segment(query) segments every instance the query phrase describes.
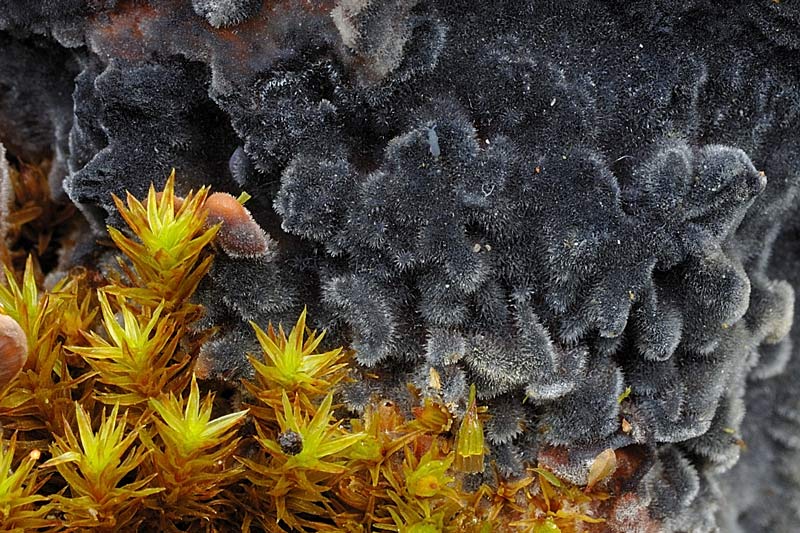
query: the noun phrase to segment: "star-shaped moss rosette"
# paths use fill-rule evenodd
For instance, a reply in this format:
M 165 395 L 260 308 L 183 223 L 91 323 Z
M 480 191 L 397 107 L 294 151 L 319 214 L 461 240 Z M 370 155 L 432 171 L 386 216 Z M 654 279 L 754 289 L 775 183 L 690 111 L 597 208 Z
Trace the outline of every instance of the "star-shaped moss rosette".
M 337 388 L 340 383 L 347 378 L 349 352 L 340 347 L 324 352 L 317 351 L 323 341 L 324 333 L 318 333 L 307 328 L 306 323 L 307 314 L 305 308 L 290 332 L 287 336 L 281 325 L 276 330 L 270 323 L 265 332 L 256 323 L 251 323 L 262 350 L 261 357 L 250 355 L 249 359 L 255 371 L 254 382 L 243 381 L 246 390 L 262 403 L 271 407 L 273 411 L 260 409 L 254 405 L 254 416 L 270 418 L 271 412 L 279 410 L 282 406 L 282 395 L 284 391 L 290 395 L 292 399 L 299 398 L 307 411 L 313 409 L 313 403 Z
M 187 357 L 181 362 L 173 362 L 180 339 L 175 330 L 179 323 L 168 315 L 164 316 L 162 304 L 152 310 L 145 308 L 135 308 L 121 296 L 115 298 L 116 313 L 105 291 L 97 293 L 102 313 L 105 336 L 91 331 L 87 335 L 90 347 L 68 346 L 69 350 L 82 356 L 98 375 L 97 380 L 107 386 L 94 394 L 108 404 L 135 405 L 156 397 L 165 391 L 182 388 L 178 375 L 189 361 Z M 121 315 L 122 321 L 117 319 L 117 311 Z
M 41 455 L 40 450 L 33 450 L 17 464 L 16 468 L 12 468 L 17 448 L 17 437 L 15 433 L 8 442 L 0 438 L 0 524 L 4 531 L 31 531 L 50 526 L 56 526 L 58 521 L 46 518 L 52 510 L 52 506 L 47 502 L 47 497 L 37 493 L 47 480 L 48 476 L 37 478 L 37 461 Z
M 91 307 L 90 295 L 81 288 L 81 282 L 76 278 L 64 279 L 47 292 L 41 291 L 35 282 L 33 258 L 29 257 L 20 283 L 12 271 L 5 269 L 6 284 L 0 286 L 0 311 L 16 324 L 25 340 L 25 357 L 17 361 L 20 366 L 10 380 L 0 384 L 0 423 L 7 430 L 20 432 L 18 445 L 24 449 L 32 449 L 47 442 L 48 433 L 63 435 L 63 421 L 72 419 L 72 391 L 81 383 L 90 379 L 94 374 L 70 369 L 62 343 L 82 339 L 81 331 L 92 323 L 96 312 Z M 23 348 L 15 343 L 5 343 L 3 352 L 4 364 L 10 364 L 10 358 L 22 355 L 7 352 Z
M 133 285 L 119 292 L 153 308 L 159 305 L 163 298 L 167 312 L 175 312 L 187 305 L 189 299 L 210 267 L 212 257 L 201 252 L 212 241 L 218 230 L 218 225 L 204 229 L 207 213 L 203 205 L 210 189 L 203 187 L 196 193 L 191 192 L 184 198 L 177 198 L 174 191 L 175 173 L 173 169 L 161 193 L 156 193 L 155 187 L 151 185 L 144 204 L 128 192 L 125 204 L 115 196 L 114 201 L 118 211 L 137 239 L 132 239 L 116 228 L 108 227 L 109 235 L 133 266 L 133 271 L 122 260 L 119 264 Z
M 75 403 L 75 417 L 78 428 L 77 435 L 67 424 L 65 438 L 57 437 L 51 446 L 52 458 L 42 466 L 54 467 L 67 484 L 67 493 L 53 497 L 59 511 L 65 514 L 65 522 L 74 528 L 114 528 L 123 529 L 131 523 L 137 521 L 136 514 L 142 507 L 144 499 L 163 490 L 159 487 L 148 487 L 154 475 L 142 478 L 136 476 L 137 470 L 148 453 L 143 446 L 137 445 L 138 429 L 131 429 L 127 423 L 127 412 L 119 416 L 119 405 L 115 405 L 109 413 L 103 410 L 98 431 L 93 431 L 91 417 L 80 404 Z
M 149 405 L 155 412 L 153 426 L 142 432 L 141 439 L 151 452 L 144 467 L 155 476 L 153 482 L 165 490 L 149 500 L 147 505 L 163 516 L 186 523 L 194 521 L 200 523 L 221 512 L 220 507 L 230 504 L 222 493 L 227 486 L 239 480 L 243 469 L 232 458 L 239 444 L 238 427 L 247 414 L 247 410 L 232 412 L 212 419 L 214 394 L 207 394 L 202 401 L 198 381 L 193 376 L 187 398 L 181 398 L 171 393 L 149 401 Z
M 256 424 L 257 442 L 272 459 L 265 464 L 244 458 L 240 459 L 248 469 L 248 478 L 255 486 L 262 487 L 271 502 L 268 506 L 274 508 L 276 519 L 291 528 L 313 527 L 329 515 L 326 509 L 332 482 L 337 476 L 347 472 L 349 459 L 347 450 L 364 438 L 366 434 L 349 432 L 341 426 L 342 421 L 335 421 L 331 412 L 333 396 L 328 394 L 312 415 L 305 411 L 297 395 L 293 404 L 284 389 L 281 399 L 281 409 L 275 412 L 279 431 L 277 435 L 260 424 Z M 287 446 L 287 436 L 291 436 L 292 446 Z

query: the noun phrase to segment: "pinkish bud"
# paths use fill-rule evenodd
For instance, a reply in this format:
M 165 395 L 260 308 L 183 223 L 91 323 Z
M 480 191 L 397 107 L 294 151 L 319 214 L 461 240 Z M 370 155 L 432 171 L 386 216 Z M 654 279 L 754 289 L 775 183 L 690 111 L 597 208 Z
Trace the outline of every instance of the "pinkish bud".
M 28 357 L 28 348 L 26 335 L 18 323 L 12 318 L 6 315 L 0 315 L 0 388 L 4 387 L 23 369 Z
M 270 239 L 264 231 L 253 219 L 249 211 L 230 194 L 217 192 L 209 196 L 205 204 L 208 211 L 207 225 L 211 226 L 222 222 L 222 225 L 217 235 L 217 241 L 225 252 L 230 256 L 235 258 L 264 256 L 270 252 Z

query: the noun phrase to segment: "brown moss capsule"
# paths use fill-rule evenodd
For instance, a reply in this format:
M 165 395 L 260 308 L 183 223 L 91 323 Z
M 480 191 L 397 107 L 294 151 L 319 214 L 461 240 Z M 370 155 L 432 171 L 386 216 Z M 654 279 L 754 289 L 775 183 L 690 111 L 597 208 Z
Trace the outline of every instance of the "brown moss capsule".
M 5 387 L 22 369 L 27 361 L 28 353 L 27 339 L 25 333 L 17 322 L 12 318 L 6 315 L 0 315 L 0 388 Z
M 205 205 L 208 211 L 207 225 L 213 225 L 223 223 L 217 235 L 217 241 L 225 252 L 232 257 L 258 257 L 266 255 L 270 250 L 270 240 L 264 231 L 253 219 L 250 213 L 236 198 L 226 193 L 214 193 L 208 197 Z
M 613 474 L 617 467 L 617 460 L 615 451 L 609 447 L 596 456 L 589 469 L 588 478 L 586 489 L 588 491 L 593 489 L 595 485 Z
M 482 472 L 484 468 L 484 435 L 482 422 L 479 417 L 476 396 L 476 389 L 475 384 L 471 385 L 466 411 L 456 437 L 455 459 L 454 466 L 458 471 L 465 473 L 475 473 Z

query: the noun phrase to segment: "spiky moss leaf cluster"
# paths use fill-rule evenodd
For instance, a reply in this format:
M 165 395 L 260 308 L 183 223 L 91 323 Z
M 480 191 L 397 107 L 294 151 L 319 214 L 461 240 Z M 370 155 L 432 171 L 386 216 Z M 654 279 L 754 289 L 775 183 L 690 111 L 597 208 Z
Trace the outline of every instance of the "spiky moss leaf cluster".
M 262 350 L 262 357 L 249 356 L 256 372 L 253 382 L 244 382 L 245 389 L 252 395 L 253 403 L 251 410 L 255 418 L 256 439 L 259 449 L 256 459 L 241 458 L 248 471 L 247 475 L 254 488 L 249 495 L 252 501 L 258 487 L 267 492 L 269 498 L 253 501 L 256 515 L 271 518 L 257 518 L 267 530 L 274 517 L 289 529 L 322 530 L 333 525 L 325 520 L 330 514 L 328 493 L 334 477 L 348 471 L 346 451 L 365 437 L 362 433 L 345 431 L 341 421 L 335 421 L 332 414 L 333 389 L 346 378 L 347 366 L 344 360 L 349 354 L 340 348 L 322 353 L 315 353 L 324 335 L 307 329 L 305 309 L 287 337 L 281 326 L 277 330 L 270 324 L 266 331 L 252 324 Z
M 217 496 L 241 472 L 231 460 L 237 444 L 234 429 L 246 412 L 233 413 L 211 420 L 213 395 L 207 395 L 201 405 L 199 388 L 190 371 L 197 344 L 188 327 L 200 316 L 201 308 L 188 300 L 210 267 L 212 256 L 204 251 L 219 227 L 205 228 L 207 187 L 182 199 L 174 195 L 174 171 L 159 194 L 152 185 L 144 204 L 128 194 L 127 206 L 115 197 L 115 202 L 135 239 L 109 227 L 109 234 L 126 257 L 117 261 L 123 276 L 111 274 L 111 284 L 98 290 L 97 297 L 102 313 L 102 328 L 86 334 L 89 346 L 71 346 L 98 374 L 97 381 L 105 386 L 93 394 L 102 402 L 114 405 L 114 412 L 123 404 L 138 417 L 130 433 L 139 444 L 140 459 L 135 467 L 136 488 L 120 488 L 129 505 L 142 509 L 115 527 L 150 521 L 166 532 L 209 520 L 227 500 Z M 65 475 L 74 496 L 80 492 Z M 97 518 L 92 527 L 106 527 Z M 180 399 L 189 384 L 188 398 Z
M 70 350 L 82 356 L 99 375 L 98 380 L 107 387 L 96 396 L 106 403 L 146 407 L 148 399 L 157 397 L 163 392 L 184 390 L 191 375 L 187 370 L 191 360 L 187 346 L 192 339 L 187 327 L 201 315 L 200 307 L 188 300 L 210 267 L 212 255 L 202 253 L 216 233 L 219 227 L 204 228 L 206 214 L 204 204 L 209 189 L 203 188 L 182 200 L 174 193 L 175 171 L 168 178 L 163 191 L 157 194 L 152 185 L 144 204 L 128 193 L 127 204 L 113 197 L 119 212 L 135 238 L 130 237 L 115 228 L 109 228 L 110 237 L 126 257 L 118 259 L 118 265 L 125 279 L 118 275 L 111 275 L 111 284 L 98 290 L 97 297 L 102 313 L 104 333 L 87 333 L 89 346 L 69 346 Z M 117 313 L 122 315 L 121 324 L 117 319 Z
M 346 359 L 351 355 L 340 347 L 323 353 L 314 353 L 324 339 L 324 332 L 319 334 L 306 328 L 307 311 L 304 309 L 290 334 L 286 335 L 281 325 L 277 330 L 270 323 L 265 331 L 251 322 L 263 354 L 259 357 L 250 355 L 248 358 L 255 371 L 254 381 L 243 381 L 244 388 L 263 404 L 278 412 L 282 406 L 282 396 L 286 393 L 290 394 L 292 401 L 300 401 L 308 411 L 314 409 L 312 398 L 322 398 L 347 377 L 347 366 Z M 262 419 L 270 419 L 270 411 L 256 411 Z
M 49 448 L 47 484 L 35 482 L 35 471 L 18 465 L 17 471 L 25 473 L 24 485 L 37 488 L 44 503 L 35 508 L 61 518 L 56 524 L 37 521 L 40 512 L 24 515 L 23 530 L 127 530 L 147 521 L 165 531 L 177 530 L 214 515 L 219 493 L 240 471 L 231 460 L 237 442 L 234 429 L 244 413 L 234 413 L 211 420 L 212 394 L 200 405 L 198 385 L 193 381 L 180 417 L 175 414 L 185 403 L 180 398 L 191 378 L 192 343 L 187 328 L 199 315 L 200 307 L 187 301 L 212 260 L 203 250 L 218 228 L 203 229 L 205 189 L 176 205 L 173 175 L 159 196 L 152 187 L 145 205 L 129 196 L 128 208 L 119 203 L 134 239 L 116 231 L 111 232 L 126 257 L 118 261 L 120 272 L 108 274 L 108 285 L 92 292 L 88 280 L 99 276 L 78 268 L 43 295 L 34 277 L 34 260 L 29 258 L 21 285 L 7 269 L 7 287 L 0 287 L 1 310 L 19 323 L 27 338 L 30 352 L 25 369 L 0 391 L 0 421 L 5 432 L 17 431 L 21 450 L 33 449 L 32 458 Z M 101 321 L 95 321 L 96 307 L 101 307 Z M 128 408 L 120 415 L 120 404 Z
M 88 333 L 89 347 L 68 347 L 74 352 L 84 357 L 97 373 L 100 381 L 110 386 L 113 390 L 97 392 L 97 397 L 109 404 L 134 405 L 158 396 L 173 380 L 185 366 L 189 359 L 171 364 L 176 353 L 179 337 L 174 335 L 177 322 L 162 319 L 163 304 L 152 310 L 144 308 L 135 311 L 122 297 L 117 297 L 117 307 L 122 316 L 122 325 L 118 321 L 105 292 L 99 291 L 98 296 L 103 318 L 103 325 L 109 340 L 94 332 Z
M 162 298 L 168 311 L 175 312 L 182 307 L 189 307 L 189 299 L 210 267 L 212 256 L 202 254 L 203 249 L 215 236 L 219 228 L 215 226 L 203 231 L 207 214 L 203 207 L 208 194 L 208 188 L 202 188 L 195 194 L 190 193 L 185 199 L 178 199 L 174 193 L 175 173 L 173 169 L 162 192 L 158 194 L 151 184 L 145 205 L 128 192 L 126 205 L 114 195 L 114 202 L 120 214 L 140 242 L 137 242 L 113 227 L 108 228 L 111 238 L 132 264 L 135 270 L 131 271 L 121 260 L 120 266 L 128 275 L 133 286 L 124 291 L 117 291 L 142 303 L 157 306 Z
M 16 469 L 12 468 L 12 463 L 16 452 L 17 436 L 16 434 L 7 442 L 0 438 L 0 531 L 6 531 L 22 533 L 28 529 L 57 525 L 55 521 L 45 518 L 52 507 L 42 504 L 47 498 L 36 493 L 47 479 L 37 481 L 35 466 L 40 452 L 32 452 L 17 465 Z
M 470 493 L 456 491 L 454 472 L 464 474 L 483 470 L 484 439 L 474 394 L 457 438 L 449 432 L 454 423 L 445 406 L 428 400 L 418 407 L 412 420 L 406 421 L 391 400 L 377 402 L 368 409 L 363 419 L 351 420 L 347 431 L 331 415 L 332 391 L 346 378 L 348 353 L 339 349 L 314 354 L 322 338 L 306 328 L 305 311 L 289 335 L 270 326 L 266 332 L 253 325 L 265 356 L 261 359 L 250 356 L 256 372 L 255 381 L 244 386 L 260 404 L 251 406 L 256 419 L 257 441 L 262 451 L 261 460 L 241 459 L 250 470 L 248 477 L 255 486 L 266 488 L 274 501 L 274 510 L 267 508 L 267 516 L 276 515 L 289 529 L 327 530 L 331 528 L 403 531 L 429 527 L 445 527 L 454 531 L 462 530 L 467 522 L 458 516 L 469 507 Z M 460 460 L 465 466 L 452 468 L 453 462 Z
M 72 391 L 93 375 L 68 366 L 68 356 L 63 349 L 63 343 L 83 340 L 82 330 L 89 327 L 96 312 L 90 308 L 90 297 L 80 286 L 79 276 L 59 283 L 44 295 L 40 293 L 35 280 L 33 259 L 28 258 L 21 283 L 17 282 L 15 274 L 6 268 L 6 286 L 0 286 L 0 305 L 2 311 L 18 323 L 27 337 L 28 357 L 22 371 L 8 383 L 0 385 L 0 422 L 5 431 L 21 431 L 20 447 L 33 449 L 39 441 L 47 442 L 49 435 L 64 435 L 63 421 L 72 419 Z
M 154 419 L 155 428 L 144 429 L 141 440 L 154 453 L 148 466 L 152 468 L 155 483 L 164 488 L 157 501 L 149 500 L 147 504 L 159 511 L 164 504 L 185 520 L 190 517 L 199 520 L 206 520 L 219 514 L 219 508 L 229 504 L 229 499 L 219 496 L 225 487 L 238 479 L 243 470 L 232 463 L 232 456 L 239 442 L 235 429 L 248 411 L 232 412 L 212 420 L 213 395 L 207 395 L 201 403 L 199 386 L 193 376 L 188 397 L 184 400 L 173 395 L 149 400 L 150 407 L 157 413 Z M 161 517 L 162 529 L 170 525 L 164 512 Z
M 70 496 L 54 496 L 60 511 L 68 517 L 68 525 L 73 528 L 93 528 L 111 530 L 129 525 L 134 519 L 145 497 L 161 492 L 162 488 L 146 488 L 150 478 L 138 479 L 125 484 L 124 479 L 144 461 L 146 452 L 141 445 L 135 445 L 139 431 L 127 428 L 127 413 L 118 416 L 119 404 L 115 405 L 108 416 L 104 409 L 98 431 L 93 431 L 91 416 L 79 405 L 75 405 L 78 435 L 67 425 L 65 438 L 56 437 L 51 447 L 53 457 L 42 466 L 54 466 L 69 486 Z
M 291 405 L 284 391 L 281 413 L 277 414 L 280 433 L 271 432 L 260 424 L 256 426 L 258 431 L 257 442 L 272 459 L 257 461 L 241 459 L 249 469 L 248 476 L 254 486 L 265 489 L 269 497 L 264 508 L 269 519 L 284 523 L 291 529 L 308 530 L 324 530 L 332 524 L 326 522 L 330 513 L 326 508 L 330 500 L 325 494 L 330 490 L 329 484 L 335 477 L 348 471 L 346 450 L 363 438 L 362 434 L 346 432 L 341 426 L 341 422 L 334 422 L 331 411 L 332 395 L 327 395 L 311 419 L 298 403 Z M 285 444 L 288 436 L 297 442 L 297 449 Z

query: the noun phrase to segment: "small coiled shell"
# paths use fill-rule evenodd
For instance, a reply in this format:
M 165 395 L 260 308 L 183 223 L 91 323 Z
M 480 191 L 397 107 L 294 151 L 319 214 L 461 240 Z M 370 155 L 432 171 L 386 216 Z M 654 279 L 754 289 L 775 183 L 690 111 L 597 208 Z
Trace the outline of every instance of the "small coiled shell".
M 28 358 L 28 348 L 26 335 L 20 326 L 14 319 L 9 316 L 0 314 L 0 388 L 4 388 L 23 368 Z

